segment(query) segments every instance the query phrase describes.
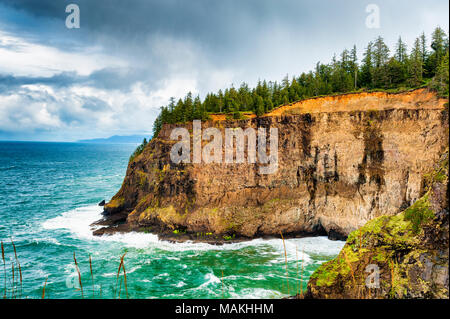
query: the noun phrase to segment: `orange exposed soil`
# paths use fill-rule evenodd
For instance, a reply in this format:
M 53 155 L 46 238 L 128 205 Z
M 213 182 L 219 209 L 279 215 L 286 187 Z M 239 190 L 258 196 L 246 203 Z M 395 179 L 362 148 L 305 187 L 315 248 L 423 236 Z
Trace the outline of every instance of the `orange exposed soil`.
M 373 92 L 347 93 L 331 96 L 311 98 L 280 106 L 272 111 L 263 116 L 273 116 L 290 115 L 311 113 L 365 111 L 395 109 L 442 109 L 447 100 L 438 98 L 434 93 L 426 89 L 418 89 L 399 93 Z M 215 114 L 210 114 L 210 118 L 213 122 L 220 121 L 226 121 L 230 116 L 226 114 L 217 113 Z M 248 118 L 256 118 L 255 114 L 249 112 L 242 115 Z
M 216 114 L 211 114 L 209 115 L 210 119 L 214 122 L 219 121 L 226 121 L 228 116 L 229 118 L 230 116 L 226 114 L 222 114 L 218 113 Z M 247 113 L 243 113 L 244 118 L 249 119 L 254 118 L 257 116 L 254 114 L 249 112 Z
M 369 93 L 365 92 L 361 93 L 353 93 L 322 97 L 308 99 L 281 106 L 266 115 L 267 116 L 275 116 L 301 114 L 309 113 L 363 111 L 394 109 L 438 109 L 443 108 L 447 100 L 438 98 L 435 94 L 425 89 L 418 89 L 416 90 L 400 93 L 375 92 Z

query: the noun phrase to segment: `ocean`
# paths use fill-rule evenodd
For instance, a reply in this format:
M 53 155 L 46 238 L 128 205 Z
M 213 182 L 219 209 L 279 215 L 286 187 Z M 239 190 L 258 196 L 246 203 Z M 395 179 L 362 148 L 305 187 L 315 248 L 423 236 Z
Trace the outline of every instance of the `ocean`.
M 107 201 L 118 191 L 124 178 L 129 157 L 137 145 L 123 144 L 54 143 L 36 142 L 0 142 L 0 240 L 4 243 L 5 255 L 5 265 L 0 260 L 0 296 L 4 294 L 5 282 L 7 298 L 42 298 L 45 284 L 45 298 L 127 298 L 160 298 L 281 298 L 305 289 L 309 277 L 320 264 L 335 257 L 344 245 L 343 241 L 331 241 L 324 237 L 312 237 L 286 240 L 288 276 L 282 239 L 260 239 L 217 246 L 201 243 L 171 243 L 159 240 L 156 235 L 144 233 L 117 234 L 110 236 L 94 237 L 89 224 L 101 218 L 102 208 L 97 205 L 103 198 Z M 126 285 L 122 266 L 119 279 L 117 275 L 121 258 L 124 254 Z M 16 260 L 11 240 L 15 243 L 17 254 Z M 92 262 L 92 276 L 90 268 L 89 257 Z M 74 252 L 78 265 L 77 269 L 74 260 Z M 81 287 L 79 281 L 78 269 L 81 277 Z M 19 262 L 22 278 L 20 282 Z

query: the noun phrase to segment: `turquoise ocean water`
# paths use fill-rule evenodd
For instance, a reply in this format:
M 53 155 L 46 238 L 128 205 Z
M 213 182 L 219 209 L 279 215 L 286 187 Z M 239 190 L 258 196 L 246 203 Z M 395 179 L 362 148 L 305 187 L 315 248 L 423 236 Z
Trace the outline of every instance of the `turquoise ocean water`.
M 46 298 L 82 298 L 73 257 L 75 251 L 81 274 L 84 298 L 116 298 L 120 287 L 122 299 L 126 297 L 122 275 L 118 282 L 116 276 L 121 256 L 126 253 L 124 260 L 126 269 L 129 298 L 232 298 L 277 298 L 287 296 L 288 292 L 283 244 L 280 239 L 257 240 L 220 246 L 198 243 L 170 243 L 158 240 L 157 236 L 151 234 L 133 233 L 99 237 L 92 236 L 90 224 L 100 218 L 102 209 L 96 205 L 103 199 L 109 200 L 120 187 L 126 171 L 128 158 L 137 145 L 123 144 L 112 145 L 65 143 L 0 142 L 0 238 L 5 246 L 7 296 L 14 296 L 26 298 L 41 298 L 44 284 L 47 278 L 45 293 Z M 299 288 L 303 266 L 303 288 L 314 270 L 322 263 L 336 256 L 345 243 L 338 241 L 331 241 L 324 237 L 286 240 L 288 271 L 289 293 L 295 293 Z M 20 289 L 18 269 L 10 239 L 15 243 L 22 272 L 23 283 Z M 4 293 L 5 269 L 0 261 L 0 296 Z M 94 277 L 93 282 L 90 274 L 89 255 L 91 255 Z M 13 285 L 11 266 L 14 262 L 14 277 Z

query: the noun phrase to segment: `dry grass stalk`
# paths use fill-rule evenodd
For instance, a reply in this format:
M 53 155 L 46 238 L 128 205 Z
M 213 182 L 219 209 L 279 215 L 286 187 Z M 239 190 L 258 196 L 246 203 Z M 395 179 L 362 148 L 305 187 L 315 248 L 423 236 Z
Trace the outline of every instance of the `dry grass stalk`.
M 350 269 L 351 274 L 353 282 L 356 288 L 356 280 L 354 274 L 353 269 L 350 262 L 349 261 L 345 252 L 345 250 L 342 250 L 345 261 L 346 261 L 347 265 Z
M 81 294 L 82 298 L 84 298 L 83 288 L 82 283 L 81 273 L 80 272 L 76 258 L 75 251 L 73 254 L 74 261 L 78 275 L 79 282 Z
M 92 263 L 91 255 L 89 253 L 89 259 L 90 271 L 92 282 L 93 298 L 95 298 L 95 288 L 94 279 Z
M 11 296 L 13 300 L 15 297 L 15 273 L 14 262 L 11 263 L 12 278 L 11 291 Z
M 124 258 L 126 254 L 127 253 L 124 253 L 121 258 L 116 278 L 116 282 L 115 297 L 116 299 L 117 294 L 117 290 L 119 293 L 118 297 L 120 298 L 121 286 L 120 284 L 120 288 L 118 291 L 117 288 L 121 270 L 124 265 Z
M 2 298 L 6 299 L 7 288 L 6 287 L 6 269 L 5 252 L 3 243 L 1 240 L 1 246 L 2 258 L 4 266 L 4 297 Z
M 362 242 L 362 232 L 360 228 L 359 231 L 359 252 L 361 256 Z
M 304 248 L 302 248 L 302 257 L 301 270 L 301 274 L 300 291 L 301 295 L 303 295 L 303 282 L 304 266 Z
M 223 269 L 221 272 L 221 279 L 222 293 L 222 299 L 224 299 L 224 290 L 223 275 Z
M 116 277 L 116 286 L 114 292 L 114 298 L 118 297 L 117 296 L 117 292 L 121 292 L 117 290 L 119 282 L 119 278 L 122 265 L 122 263 L 120 263 L 119 266 Z
M 297 272 L 296 277 L 297 281 L 296 279 L 296 292 L 298 296 L 299 294 L 299 286 L 298 282 L 299 272 L 299 265 L 298 250 L 298 246 L 296 246 L 296 261 L 297 259 L 296 268 Z
M 20 263 L 18 257 L 16 247 L 11 237 L 11 245 L 12 243 L 15 259 L 17 264 L 17 268 L 15 269 L 14 270 L 14 265 L 12 265 L 13 267 L 13 295 L 16 297 L 15 295 L 17 292 L 15 284 L 15 271 L 18 271 L 19 273 L 19 280 L 21 292 L 22 295 L 22 287 L 23 289 L 22 283 L 23 285 L 22 278 L 22 273 Z
M 121 278 L 120 277 L 119 288 L 119 292 L 118 299 L 121 299 L 121 295 L 122 283 L 123 279 Z
M 22 298 L 23 290 L 23 279 L 21 267 L 20 262 L 18 265 L 19 272 L 20 286 L 20 298 Z
M 14 253 L 18 268 L 19 273 L 20 291 L 20 297 L 22 297 L 23 287 L 23 279 L 21 267 L 18 257 L 16 248 L 15 244 L 11 238 L 11 243 L 13 247 Z
M 394 266 L 394 261 L 390 262 L 389 264 L 391 272 L 391 296 L 394 297 L 395 295 L 395 291 L 394 287 L 395 283 L 395 273 L 394 269 L 395 265 Z
M 42 299 L 45 299 L 46 286 L 48 278 L 48 275 L 47 277 L 44 284 L 42 292 Z
M 280 234 L 283 242 L 284 250 L 285 259 L 286 269 L 286 276 L 287 288 L 288 296 L 290 293 L 289 285 L 288 268 L 287 254 L 285 242 L 282 232 L 280 230 Z
M 123 263 L 122 269 L 123 267 L 124 279 L 124 283 L 126 295 L 126 298 L 129 299 L 128 291 L 127 286 L 127 278 L 125 265 Z
M 350 272 L 352 277 L 353 285 L 357 290 L 357 294 L 358 298 L 360 297 L 360 293 L 361 287 L 358 287 L 354 273 L 353 269 L 349 260 L 345 252 L 345 250 L 342 250 L 344 258 L 345 261 L 347 265 L 350 269 Z

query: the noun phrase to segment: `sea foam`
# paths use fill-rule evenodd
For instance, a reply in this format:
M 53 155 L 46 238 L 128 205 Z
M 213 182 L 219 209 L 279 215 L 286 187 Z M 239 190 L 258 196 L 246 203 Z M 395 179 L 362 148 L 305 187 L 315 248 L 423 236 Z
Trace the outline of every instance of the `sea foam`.
M 284 252 L 283 240 L 277 238 L 269 239 L 262 239 L 260 238 L 242 242 L 232 243 L 227 243 L 221 246 L 205 243 L 198 243 L 190 241 L 179 243 L 175 243 L 159 240 L 158 236 L 153 234 L 133 232 L 127 233 L 119 233 L 111 235 L 94 236 L 93 231 L 99 227 L 91 226 L 94 222 L 102 218 L 102 208 L 96 205 L 82 207 L 62 213 L 61 215 L 43 222 L 42 227 L 48 230 L 54 230 L 61 229 L 70 232 L 72 236 L 81 239 L 99 241 L 119 242 L 128 247 L 157 249 L 168 251 L 193 251 L 220 250 L 240 250 L 248 247 L 261 246 L 265 246 L 269 249 L 265 252 L 271 254 Z M 332 256 L 337 254 L 342 248 L 345 242 L 339 241 L 332 241 L 325 237 L 308 237 L 302 238 L 285 239 L 287 257 L 289 261 L 296 260 L 297 256 L 306 262 L 310 261 L 310 254 L 316 254 L 328 256 Z M 284 257 L 281 253 L 280 257 L 276 258 L 276 262 L 282 262 Z

